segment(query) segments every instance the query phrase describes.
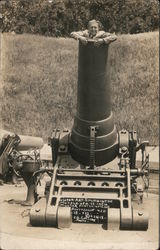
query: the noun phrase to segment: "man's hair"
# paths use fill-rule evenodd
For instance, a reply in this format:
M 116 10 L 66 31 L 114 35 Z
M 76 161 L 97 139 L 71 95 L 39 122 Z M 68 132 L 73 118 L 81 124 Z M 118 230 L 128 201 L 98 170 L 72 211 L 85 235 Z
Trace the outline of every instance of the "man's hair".
M 89 27 L 92 23 L 94 23 L 98 24 L 99 29 L 102 29 L 102 25 L 100 21 L 93 19 L 89 21 L 88 24 L 88 29 Z

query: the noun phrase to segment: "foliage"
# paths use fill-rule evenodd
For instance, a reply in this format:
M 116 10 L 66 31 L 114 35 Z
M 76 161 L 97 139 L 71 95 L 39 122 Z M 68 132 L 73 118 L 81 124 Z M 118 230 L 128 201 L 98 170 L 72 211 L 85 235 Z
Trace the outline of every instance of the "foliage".
M 2 80 L 0 104 L 1 108 L 1 126 L 5 129 L 13 131 L 20 134 L 28 134 L 41 136 L 45 139 L 51 135 L 52 129 L 57 128 L 62 129 L 66 127 L 71 128 L 76 108 L 77 74 L 78 54 L 78 44 L 74 39 L 55 38 L 33 35 L 21 35 L 3 34 L 1 39 L 2 45 Z M 159 57 L 158 49 L 159 45 L 158 36 L 158 32 L 151 32 L 142 34 L 130 35 L 119 35 L 117 41 L 110 45 L 109 61 L 110 69 L 110 81 L 112 89 L 112 104 L 113 112 L 118 129 L 124 128 L 137 130 L 142 139 L 149 140 L 151 144 L 158 144 L 158 76 L 158 55 Z
M 51 1 L 47 0 L 6 0 L 1 2 L 2 14 L 2 31 L 5 32 L 28 33 L 41 34 L 49 36 L 68 36 L 74 30 L 85 29 L 89 20 L 94 18 L 100 21 L 104 27 L 104 29 L 110 32 L 123 33 L 138 33 L 152 31 L 158 29 L 159 21 L 158 9 L 159 5 L 158 0 L 120 0 L 118 1 L 106 0 L 55 0 Z

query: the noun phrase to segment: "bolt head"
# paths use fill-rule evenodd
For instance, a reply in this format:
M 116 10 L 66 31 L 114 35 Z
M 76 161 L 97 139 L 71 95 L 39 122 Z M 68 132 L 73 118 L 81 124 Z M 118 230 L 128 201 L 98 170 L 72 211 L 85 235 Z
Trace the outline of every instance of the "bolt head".
M 121 149 L 123 153 L 127 151 L 128 150 L 127 147 L 123 146 Z

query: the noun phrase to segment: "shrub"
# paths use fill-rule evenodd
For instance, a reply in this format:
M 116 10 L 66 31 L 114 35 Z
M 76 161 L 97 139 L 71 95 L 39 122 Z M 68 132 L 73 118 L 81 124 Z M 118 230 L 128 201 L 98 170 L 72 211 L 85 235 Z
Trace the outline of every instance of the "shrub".
M 66 0 L 55 0 L 51 2 L 47 0 L 15 0 L 11 1 L 1 1 L 2 20 L 2 31 L 5 32 L 14 31 L 17 33 L 29 33 L 40 34 L 50 36 L 68 36 L 74 30 L 84 29 L 90 19 L 98 19 L 104 27 L 104 29 L 110 32 L 123 33 L 138 33 L 152 31 L 158 29 L 159 23 L 159 18 L 158 9 L 159 5 L 157 0 L 121 0 L 117 1 L 107 0 Z

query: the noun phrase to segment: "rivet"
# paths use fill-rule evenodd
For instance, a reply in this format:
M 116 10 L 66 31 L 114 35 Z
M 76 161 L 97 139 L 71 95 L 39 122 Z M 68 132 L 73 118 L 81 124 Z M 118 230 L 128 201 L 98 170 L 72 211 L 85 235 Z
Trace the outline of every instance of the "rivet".
M 36 212 L 39 212 L 40 210 L 40 208 L 35 209 Z
M 140 216 L 144 215 L 143 214 L 143 212 L 139 211 L 138 214 Z

